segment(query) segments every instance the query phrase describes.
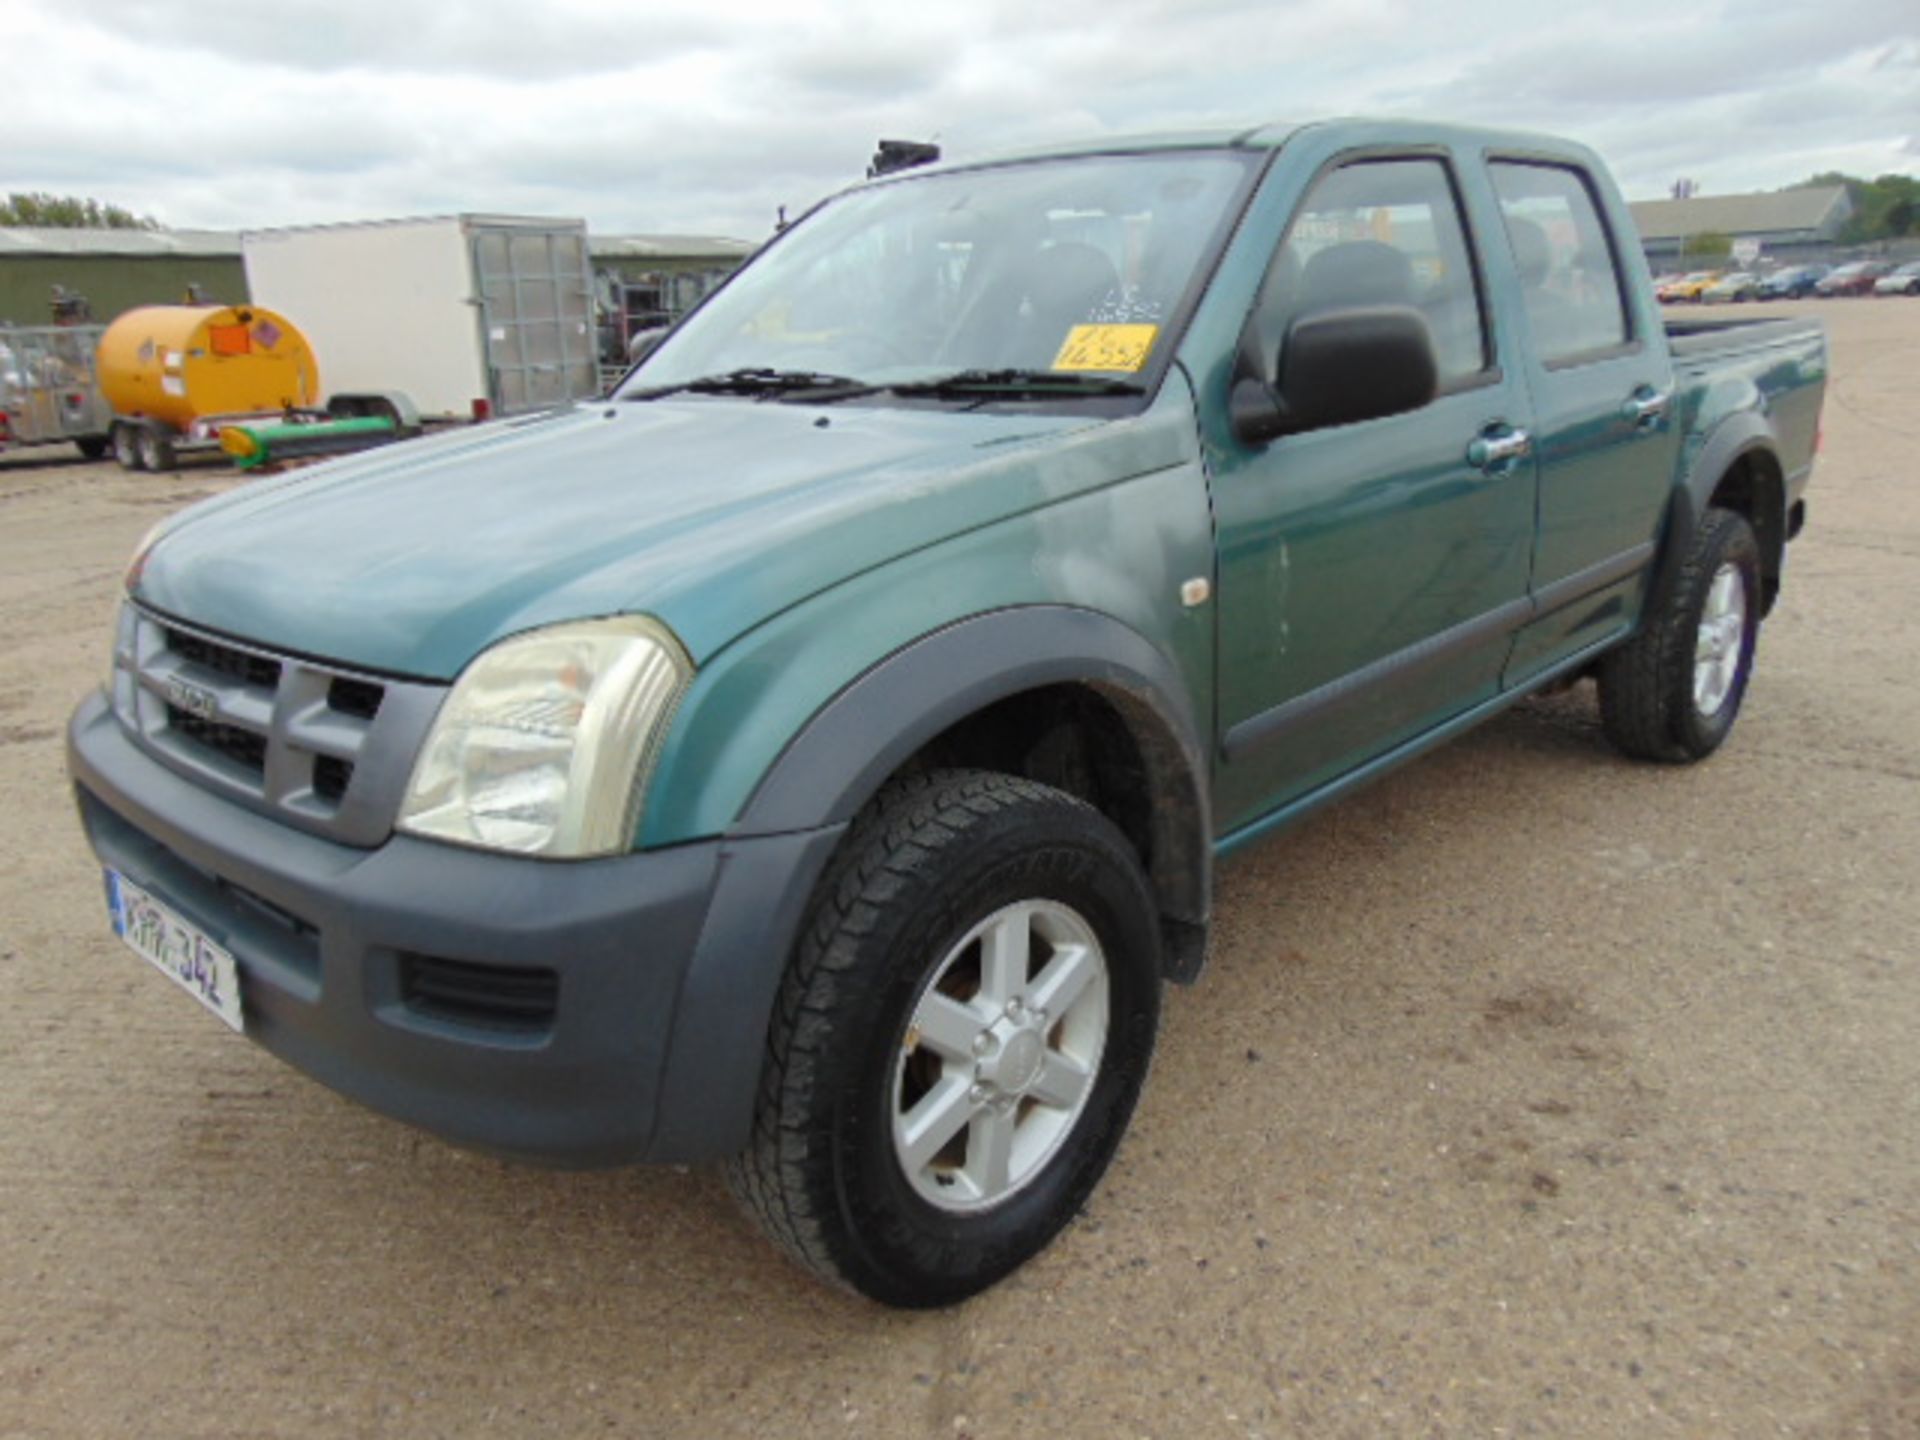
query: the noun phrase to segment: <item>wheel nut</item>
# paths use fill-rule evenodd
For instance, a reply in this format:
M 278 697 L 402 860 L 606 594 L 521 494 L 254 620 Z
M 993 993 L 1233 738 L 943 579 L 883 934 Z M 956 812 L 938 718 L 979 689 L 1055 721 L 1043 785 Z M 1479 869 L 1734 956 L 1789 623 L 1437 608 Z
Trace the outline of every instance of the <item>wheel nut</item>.
M 994 1040 L 991 1034 L 986 1031 L 981 1031 L 974 1039 L 971 1046 L 973 1054 L 978 1057 L 984 1057 L 990 1054 L 995 1047 Z
M 1011 999 L 1006 1003 L 1005 1012 L 1009 1018 L 1018 1018 L 1022 1010 L 1022 1002 L 1016 997 Z
M 991 1087 L 984 1084 L 976 1084 L 969 1089 L 969 1100 L 976 1105 L 982 1105 L 988 1102 L 992 1094 Z

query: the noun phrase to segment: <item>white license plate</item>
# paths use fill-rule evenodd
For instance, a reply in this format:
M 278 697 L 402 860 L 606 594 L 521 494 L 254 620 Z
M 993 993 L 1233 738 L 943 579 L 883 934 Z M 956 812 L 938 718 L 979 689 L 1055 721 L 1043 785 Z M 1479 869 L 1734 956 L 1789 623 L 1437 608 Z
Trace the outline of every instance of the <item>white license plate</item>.
M 232 954 L 208 938 L 204 933 L 140 887 L 107 868 L 105 880 L 110 916 L 115 932 L 135 951 L 202 1003 L 235 1031 L 243 1030 L 238 970 Z

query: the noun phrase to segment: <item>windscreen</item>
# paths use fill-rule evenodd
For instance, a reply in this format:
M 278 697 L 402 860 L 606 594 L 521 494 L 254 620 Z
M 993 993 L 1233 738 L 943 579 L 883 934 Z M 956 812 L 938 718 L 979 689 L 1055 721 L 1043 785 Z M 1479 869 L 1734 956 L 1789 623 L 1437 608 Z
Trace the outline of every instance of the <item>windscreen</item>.
M 623 394 L 749 368 L 831 373 L 883 385 L 964 371 L 1002 368 L 1130 376 L 1146 370 L 1171 342 L 1169 331 L 1226 225 L 1249 172 L 1248 157 L 1216 152 L 1168 153 L 1046 161 L 908 178 L 848 193 L 814 212 L 753 262 L 662 344 L 623 388 Z

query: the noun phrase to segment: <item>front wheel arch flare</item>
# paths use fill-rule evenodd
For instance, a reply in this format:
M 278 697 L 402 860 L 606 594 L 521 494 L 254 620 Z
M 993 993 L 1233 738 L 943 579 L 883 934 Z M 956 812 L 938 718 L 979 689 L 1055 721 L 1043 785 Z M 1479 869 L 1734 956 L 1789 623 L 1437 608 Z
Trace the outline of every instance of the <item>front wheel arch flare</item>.
M 751 796 L 730 833 L 744 835 L 798 831 L 848 821 L 924 746 L 971 715 L 1018 694 L 1052 685 L 1079 684 L 1100 693 L 1126 723 L 1146 766 L 1153 796 L 1149 874 L 1162 914 L 1194 926 L 1204 925 L 1210 910 L 1211 818 L 1205 756 L 1184 681 L 1174 663 L 1139 633 L 1108 616 L 1073 606 L 1020 606 L 962 620 L 894 652 L 841 691 L 794 737 Z

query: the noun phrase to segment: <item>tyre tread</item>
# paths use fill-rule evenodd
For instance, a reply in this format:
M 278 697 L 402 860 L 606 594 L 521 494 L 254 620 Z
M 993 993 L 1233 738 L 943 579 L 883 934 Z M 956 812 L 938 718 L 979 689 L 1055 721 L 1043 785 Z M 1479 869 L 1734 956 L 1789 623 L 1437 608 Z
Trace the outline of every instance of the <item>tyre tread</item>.
M 806 1163 L 811 1136 L 803 1102 L 811 1062 L 835 1042 L 833 980 L 857 963 L 860 943 L 880 921 L 882 904 L 963 840 L 971 827 L 1004 810 L 1021 806 L 1061 806 L 1096 814 L 1085 802 L 1036 782 L 996 771 L 932 770 L 897 777 L 857 816 L 817 895 L 776 998 L 749 1144 L 725 1164 L 726 1181 L 735 1198 L 772 1241 L 801 1265 L 833 1284 L 858 1292 L 835 1257 L 825 1211 L 808 1184 Z
M 1602 728 L 1609 741 L 1629 758 L 1676 764 L 1703 758 L 1703 753 L 1683 739 L 1677 705 L 1693 663 L 1695 618 L 1693 597 L 1702 592 L 1729 549 L 1752 535 L 1745 519 L 1733 510 L 1708 508 L 1665 598 L 1632 638 L 1607 654 L 1599 664 L 1598 682 Z

